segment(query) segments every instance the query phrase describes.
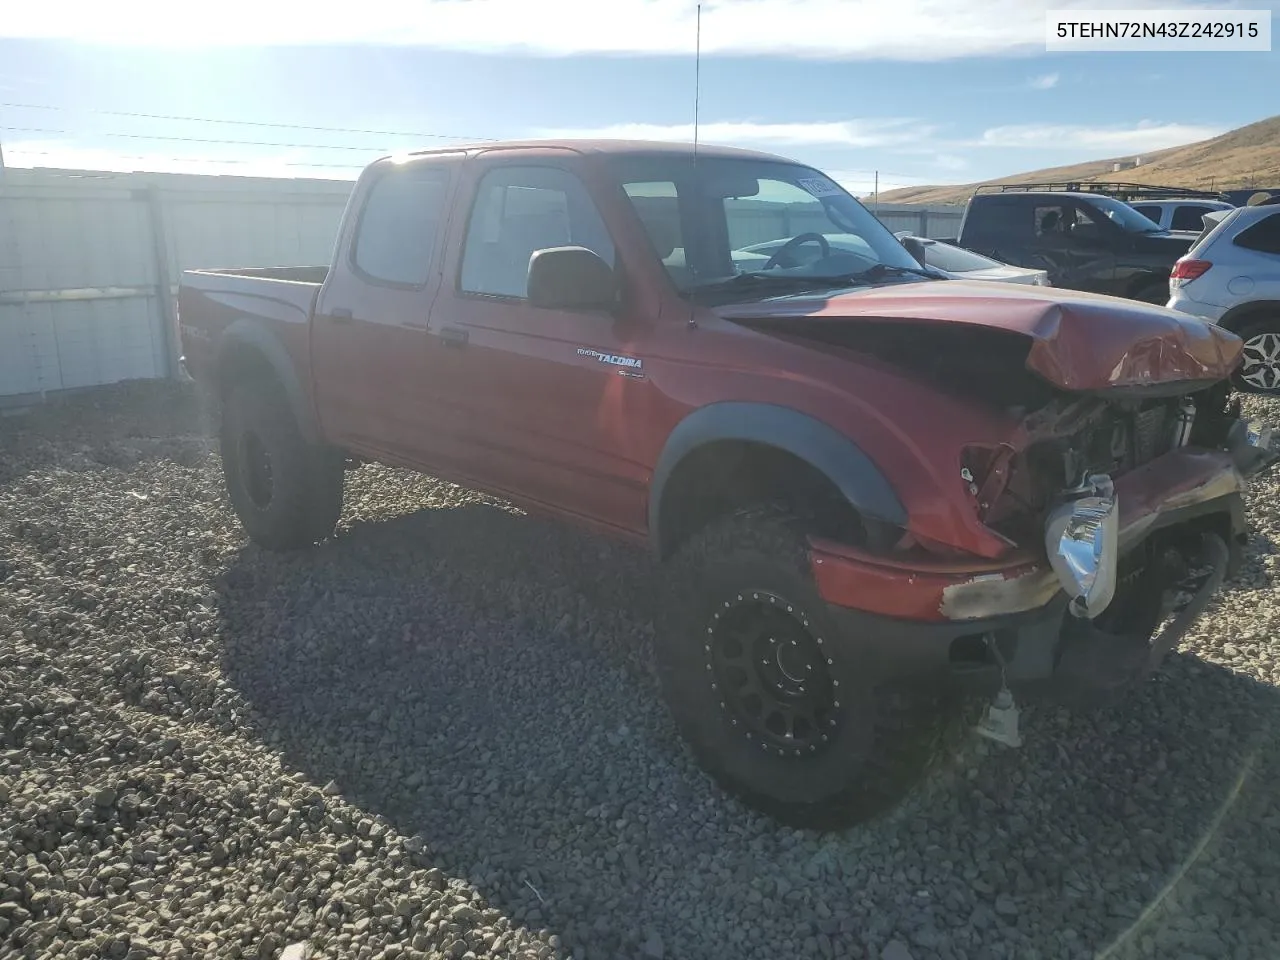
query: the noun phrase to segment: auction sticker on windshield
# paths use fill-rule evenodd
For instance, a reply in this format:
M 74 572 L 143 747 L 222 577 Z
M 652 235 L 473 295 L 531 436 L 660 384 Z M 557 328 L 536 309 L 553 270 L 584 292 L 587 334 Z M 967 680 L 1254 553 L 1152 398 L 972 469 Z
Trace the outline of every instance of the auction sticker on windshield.
M 837 195 L 841 192 L 839 187 L 830 181 L 820 178 L 804 178 L 797 181 L 798 185 L 815 197 L 820 197 Z

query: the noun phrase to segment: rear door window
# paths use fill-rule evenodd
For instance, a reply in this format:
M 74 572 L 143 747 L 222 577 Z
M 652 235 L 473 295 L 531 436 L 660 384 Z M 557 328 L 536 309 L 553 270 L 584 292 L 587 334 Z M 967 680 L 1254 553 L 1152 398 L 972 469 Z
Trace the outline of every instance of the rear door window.
M 1070 207 L 1059 204 L 1038 206 L 1034 208 L 1034 228 L 1036 236 L 1046 239 L 1063 236 L 1066 232 L 1072 211 Z
M 1236 236 L 1234 242 L 1237 246 L 1263 253 L 1280 255 L 1280 211 L 1277 212 L 1255 223 Z
M 976 198 L 963 226 L 962 233 L 970 235 L 975 242 L 985 240 L 998 241 L 1032 236 L 1031 206 L 1025 201 L 1018 198 L 993 197 L 980 199 Z M 967 235 L 966 242 L 971 240 Z
M 411 165 L 388 170 L 375 183 L 367 196 L 355 239 L 353 257 L 356 268 L 369 282 L 398 286 L 421 286 L 427 281 L 435 252 L 448 186 L 448 172 L 439 168 Z

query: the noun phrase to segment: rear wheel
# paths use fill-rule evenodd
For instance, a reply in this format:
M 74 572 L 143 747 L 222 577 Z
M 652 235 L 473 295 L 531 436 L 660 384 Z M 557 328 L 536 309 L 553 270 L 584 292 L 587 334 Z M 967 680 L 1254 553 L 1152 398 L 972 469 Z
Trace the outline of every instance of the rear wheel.
M 723 787 L 752 806 L 792 826 L 834 829 L 857 823 L 890 807 L 917 781 L 935 752 L 950 715 L 949 706 L 919 688 L 892 689 L 871 682 L 867 646 L 837 630 L 809 572 L 804 523 L 784 509 L 771 506 L 738 511 L 696 534 L 672 561 L 668 600 L 656 641 L 657 667 L 664 694 L 678 728 L 701 766 Z
M 1245 324 L 1236 334 L 1244 341 L 1242 362 L 1234 377 L 1235 386 L 1242 391 L 1269 394 L 1280 394 L 1280 317 L 1270 317 Z
M 331 535 L 340 515 L 343 501 L 343 464 L 340 455 L 305 442 L 282 390 L 272 382 L 253 380 L 233 384 L 225 402 L 221 424 L 220 443 L 225 485 L 233 506 L 250 539 L 271 550 L 289 550 L 304 547 Z

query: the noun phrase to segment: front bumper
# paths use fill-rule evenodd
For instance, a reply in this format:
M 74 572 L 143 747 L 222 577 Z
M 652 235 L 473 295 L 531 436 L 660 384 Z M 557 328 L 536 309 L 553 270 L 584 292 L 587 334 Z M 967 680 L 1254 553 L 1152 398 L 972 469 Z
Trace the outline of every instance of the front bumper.
M 1248 452 L 1181 448 L 1116 479 L 1120 557 L 1133 557 L 1140 548 L 1181 551 L 1186 567 L 1208 571 L 1183 610 L 1155 639 L 1149 631 L 1139 637 L 1106 631 L 1068 612 L 1068 597 L 1046 559 L 1024 554 L 1002 564 L 905 566 L 826 541 L 812 542 L 812 570 L 837 627 L 869 654 L 868 666 L 880 679 L 934 680 L 979 692 L 994 691 L 1004 676 L 1012 687 L 1056 687 L 1067 695 L 1121 687 L 1154 668 L 1191 626 L 1221 583 L 1238 571 L 1247 537 L 1243 503 L 1248 474 L 1273 464 L 1275 456 L 1250 456 Z M 1174 588 L 1174 580 L 1158 586 Z

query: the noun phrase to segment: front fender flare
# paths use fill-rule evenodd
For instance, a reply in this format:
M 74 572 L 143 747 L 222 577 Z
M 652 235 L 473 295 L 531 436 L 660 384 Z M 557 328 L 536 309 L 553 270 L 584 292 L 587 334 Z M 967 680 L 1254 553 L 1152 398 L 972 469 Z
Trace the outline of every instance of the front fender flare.
M 719 441 L 759 442 L 797 456 L 827 476 L 851 505 L 863 516 L 906 528 L 908 515 L 891 484 L 870 457 L 853 441 L 825 423 L 793 409 L 768 403 L 728 401 L 707 405 L 686 416 L 670 433 L 657 463 L 650 488 L 648 515 L 650 541 L 655 554 L 662 557 L 660 514 L 667 481 L 687 455 L 709 443 Z

